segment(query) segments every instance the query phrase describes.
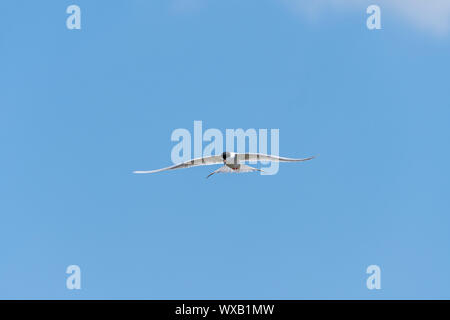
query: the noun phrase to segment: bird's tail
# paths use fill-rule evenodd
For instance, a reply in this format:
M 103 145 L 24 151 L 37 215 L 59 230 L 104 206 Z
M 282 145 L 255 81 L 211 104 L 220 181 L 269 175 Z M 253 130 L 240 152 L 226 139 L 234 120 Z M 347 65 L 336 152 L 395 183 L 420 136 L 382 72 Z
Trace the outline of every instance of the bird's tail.
M 262 171 L 261 169 L 255 168 L 244 164 L 240 164 L 239 168 L 235 169 L 233 169 L 225 165 L 226 166 L 223 166 L 209 174 L 206 178 L 208 178 L 214 174 L 217 173 L 242 173 L 247 172 Z

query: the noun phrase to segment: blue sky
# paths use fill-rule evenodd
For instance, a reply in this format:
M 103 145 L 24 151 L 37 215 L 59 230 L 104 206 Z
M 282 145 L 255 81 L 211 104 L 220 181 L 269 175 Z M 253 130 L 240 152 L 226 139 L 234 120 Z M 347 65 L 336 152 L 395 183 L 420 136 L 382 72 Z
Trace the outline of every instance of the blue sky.
M 324 7 L 310 11 L 295 1 L 81 1 L 1 1 L 0 6 L 0 124 L 1 157 L 0 202 L 0 298 L 117 299 L 227 298 L 306 299 L 450 298 L 449 169 L 450 108 L 448 10 L 431 10 L 416 23 L 413 7 L 382 6 L 382 30 L 369 31 L 366 27 L 366 2 L 342 6 L 339 1 L 321 2 Z M 281 164 L 277 175 L 263 176 L 257 174 L 219 175 L 204 179 L 215 167 L 201 167 L 152 175 L 132 175 L 134 169 L 154 169 L 170 165 L 171 132 L 179 127 L 193 130 L 193 120 L 203 120 L 203 128 L 276 128 L 280 130 L 280 155 L 291 157 L 319 156 L 316 160 L 298 164 Z M 66 267 L 73 264 L 81 266 L 82 290 L 66 290 Z M 66 29 L 66 8 L 73 3 L 81 6 L 82 30 Z M 382 290 L 367 290 L 365 269 L 372 264 L 380 265 Z

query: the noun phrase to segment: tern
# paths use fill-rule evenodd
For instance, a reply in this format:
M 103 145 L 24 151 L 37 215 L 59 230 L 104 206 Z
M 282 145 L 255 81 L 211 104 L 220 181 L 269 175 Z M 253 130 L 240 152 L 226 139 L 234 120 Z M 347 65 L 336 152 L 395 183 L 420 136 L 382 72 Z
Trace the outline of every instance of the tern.
M 224 164 L 223 166 L 209 174 L 206 178 L 208 178 L 216 173 L 228 173 L 232 172 L 239 173 L 247 172 L 262 171 L 261 169 L 255 168 L 244 164 L 241 162 L 252 161 L 261 161 L 284 162 L 300 162 L 310 160 L 316 157 L 313 156 L 308 158 L 298 159 L 288 158 L 258 153 L 245 153 L 223 152 L 222 154 L 218 155 L 199 158 L 194 159 L 171 166 L 159 169 L 147 171 L 133 171 L 133 173 L 140 174 L 155 173 L 164 171 L 205 165 Z

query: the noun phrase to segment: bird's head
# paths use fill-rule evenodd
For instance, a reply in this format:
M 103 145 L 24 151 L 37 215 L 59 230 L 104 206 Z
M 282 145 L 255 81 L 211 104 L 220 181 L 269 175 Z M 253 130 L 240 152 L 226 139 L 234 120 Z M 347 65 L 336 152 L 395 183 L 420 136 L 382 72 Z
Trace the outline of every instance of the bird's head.
M 222 155 L 222 157 L 224 161 L 228 158 L 230 158 L 231 155 L 230 152 L 223 152 Z

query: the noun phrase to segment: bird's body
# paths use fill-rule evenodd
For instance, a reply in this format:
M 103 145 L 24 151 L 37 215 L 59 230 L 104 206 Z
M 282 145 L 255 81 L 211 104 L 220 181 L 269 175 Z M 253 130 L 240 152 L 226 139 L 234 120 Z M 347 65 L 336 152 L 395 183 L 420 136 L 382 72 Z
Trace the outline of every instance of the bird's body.
M 225 172 L 234 172 L 238 173 L 243 172 L 261 171 L 263 170 L 251 167 L 243 163 L 249 161 L 267 161 L 290 162 L 296 162 L 305 161 L 315 158 L 311 157 L 302 159 L 295 159 L 257 153 L 244 153 L 224 152 L 219 155 L 194 159 L 172 166 L 160 169 L 148 171 L 134 171 L 134 173 L 154 173 L 162 171 L 184 168 L 203 165 L 210 165 L 223 163 L 223 166 L 209 174 L 207 178 L 216 173 Z
M 236 153 L 226 152 L 225 151 L 222 155 L 223 160 L 225 165 L 233 169 L 235 169 L 239 168 L 239 161 Z

